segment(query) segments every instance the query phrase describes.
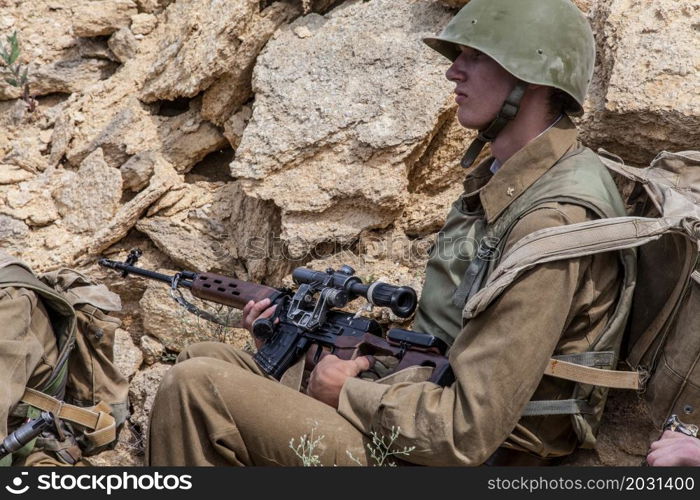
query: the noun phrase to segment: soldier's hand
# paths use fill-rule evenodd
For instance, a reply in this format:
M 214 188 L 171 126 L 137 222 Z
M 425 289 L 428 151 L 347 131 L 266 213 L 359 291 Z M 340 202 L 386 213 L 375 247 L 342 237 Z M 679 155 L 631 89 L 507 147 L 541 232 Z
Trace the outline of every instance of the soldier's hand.
M 259 302 L 249 301 L 244 307 L 242 314 L 241 327 L 249 330 L 252 335 L 253 332 L 253 325 L 256 320 L 271 317 L 275 312 L 277 305 L 270 307 L 271 301 L 267 298 Z M 260 349 L 264 341 L 253 336 L 254 341 L 257 349 Z M 279 319 L 276 319 L 275 324 L 279 323 Z
M 651 444 L 650 451 L 647 457 L 647 463 L 651 466 L 700 466 L 700 439 L 677 432 L 668 430 L 663 433 L 661 438 Z
M 349 378 L 357 376 L 361 372 L 370 369 L 372 365 L 372 358 L 367 356 L 358 357 L 352 360 L 342 360 L 334 355 L 327 355 L 320 360 L 311 373 L 307 388 L 307 394 L 314 398 L 331 406 L 337 409 L 339 402 L 339 396 L 345 381 Z

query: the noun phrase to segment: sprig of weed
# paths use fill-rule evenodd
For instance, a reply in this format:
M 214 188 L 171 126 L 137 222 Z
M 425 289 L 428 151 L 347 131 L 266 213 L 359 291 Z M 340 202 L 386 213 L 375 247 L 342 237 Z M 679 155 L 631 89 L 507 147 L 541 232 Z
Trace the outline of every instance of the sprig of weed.
M 24 65 L 18 60 L 21 52 L 20 43 L 17 32 L 15 32 L 11 35 L 6 36 L 6 45 L 0 41 L 0 59 L 4 64 L 4 73 L 6 73 L 5 81 L 11 86 L 22 89 L 22 99 L 27 106 L 29 112 L 33 112 L 36 108 L 38 102 L 30 95 L 30 81 L 28 75 L 28 66 Z

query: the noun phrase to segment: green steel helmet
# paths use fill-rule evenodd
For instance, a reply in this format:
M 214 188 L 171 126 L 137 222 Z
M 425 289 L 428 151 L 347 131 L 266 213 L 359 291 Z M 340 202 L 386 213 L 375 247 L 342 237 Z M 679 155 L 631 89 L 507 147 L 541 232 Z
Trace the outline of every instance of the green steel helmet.
M 460 46 L 470 47 L 488 55 L 513 75 L 524 82 L 554 87 L 567 93 L 576 101 L 577 107 L 565 111 L 575 115 L 582 114 L 583 103 L 592 77 L 595 59 L 595 44 L 592 31 L 583 13 L 570 0 L 472 0 L 462 8 L 437 37 L 425 38 L 424 43 L 454 61 L 461 52 Z

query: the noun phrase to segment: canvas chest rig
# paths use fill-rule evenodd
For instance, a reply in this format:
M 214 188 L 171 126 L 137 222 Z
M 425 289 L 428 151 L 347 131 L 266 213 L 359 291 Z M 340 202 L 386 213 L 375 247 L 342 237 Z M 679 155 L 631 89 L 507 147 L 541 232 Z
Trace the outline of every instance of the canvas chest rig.
M 600 218 L 626 216 L 625 208 L 612 178 L 595 153 L 586 148 L 578 148 L 568 153 L 520 196 L 490 225 L 485 222 L 483 211 L 472 212 L 466 211 L 465 193 L 455 202 L 431 252 L 426 271 L 426 278 L 413 328 L 418 331 L 425 331 L 437 336 L 451 345 L 468 320 L 463 313 L 465 303 L 483 287 L 489 274 L 497 267 L 511 231 L 521 219 L 544 204 L 552 202 L 575 204 L 586 208 Z M 560 357 L 562 361 L 603 369 L 615 368 L 635 286 L 636 262 L 634 249 L 619 252 L 624 271 L 624 278 L 615 312 L 597 341 L 588 352 Z M 556 401 L 532 401 L 526 406 L 523 416 L 562 414 L 574 414 L 574 427 L 582 443 L 592 445 L 596 418 L 588 417 L 598 412 L 600 404 L 604 402 L 607 388 L 578 385 L 571 399 Z

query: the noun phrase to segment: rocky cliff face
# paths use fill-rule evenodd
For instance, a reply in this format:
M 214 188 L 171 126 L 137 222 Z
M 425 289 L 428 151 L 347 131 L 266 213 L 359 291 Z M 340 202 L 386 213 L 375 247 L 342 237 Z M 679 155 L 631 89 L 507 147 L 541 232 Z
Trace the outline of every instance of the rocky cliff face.
M 227 1 L 189 0 L 35 0 L 30 8 L 20 0 L 0 0 L 0 36 L 18 32 L 22 45 L 20 61 L 28 67 L 31 94 L 38 99 L 38 109 L 29 113 L 19 90 L 0 80 L 0 246 L 42 271 L 64 266 L 76 266 L 109 284 L 125 300 L 124 327 L 116 346 L 122 369 L 132 377 L 133 418 L 118 447 L 95 463 L 138 463 L 138 431 L 143 431 L 156 385 L 174 354 L 189 342 L 211 337 L 244 346 L 246 335 L 239 330 L 214 331 L 183 316 L 161 286 L 105 273 L 94 264 L 99 254 L 121 259 L 132 246 L 144 249 L 143 265 L 169 272 L 182 268 L 218 271 L 279 286 L 296 265 L 307 264 L 318 269 L 348 263 L 364 278 L 382 278 L 420 288 L 429 245 L 461 187 L 460 157 L 473 136 L 455 123 L 451 84 L 444 79 L 447 63 L 420 42 L 421 37 L 438 32 L 464 0 Z M 699 6 L 691 0 L 581 0 L 576 3 L 587 14 L 596 33 L 598 57 L 595 79 L 581 124 L 581 138 L 590 148 L 604 147 L 636 165 L 645 165 L 660 150 L 696 149 L 700 138 L 700 60 L 696 46 Z M 640 462 L 654 429 L 638 419 L 644 407 L 633 397 L 614 393 L 597 451 L 579 454 L 574 463 L 632 465 Z

